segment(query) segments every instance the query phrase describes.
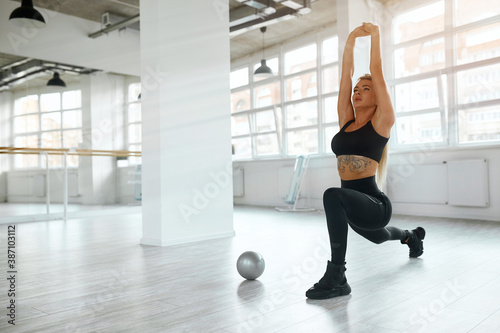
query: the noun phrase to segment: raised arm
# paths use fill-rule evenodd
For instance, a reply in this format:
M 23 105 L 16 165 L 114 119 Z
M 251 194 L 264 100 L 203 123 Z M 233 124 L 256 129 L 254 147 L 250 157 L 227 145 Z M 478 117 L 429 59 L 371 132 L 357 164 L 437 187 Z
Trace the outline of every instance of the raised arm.
M 363 23 L 363 29 L 371 36 L 370 69 L 374 90 L 377 102 L 377 110 L 372 121 L 374 127 L 378 133 L 384 136 L 389 137 L 391 129 L 395 121 L 394 109 L 392 103 L 384 77 L 382 68 L 382 64 L 380 44 L 380 34 L 378 26 L 368 23 Z
M 351 99 L 352 93 L 352 78 L 354 71 L 354 50 L 356 38 L 369 35 L 369 33 L 361 26 L 353 30 L 348 36 L 343 53 L 341 73 L 337 108 L 340 128 L 342 128 L 346 123 L 354 118 L 354 112 Z

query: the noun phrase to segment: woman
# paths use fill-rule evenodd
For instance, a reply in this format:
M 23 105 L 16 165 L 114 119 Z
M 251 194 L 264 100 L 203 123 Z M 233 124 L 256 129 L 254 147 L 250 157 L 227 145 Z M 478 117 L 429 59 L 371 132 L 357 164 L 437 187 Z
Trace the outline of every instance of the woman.
M 332 140 L 332 149 L 337 157 L 337 165 L 342 188 L 330 188 L 325 191 L 323 199 L 330 241 L 332 257 L 328 262 L 326 272 L 320 280 L 305 293 L 307 297 L 313 299 L 325 299 L 349 294 L 351 290 L 344 273 L 348 225 L 360 235 L 377 244 L 390 240 L 400 240 L 402 244 L 408 244 L 410 251 L 410 257 L 417 257 L 423 254 L 423 240 L 425 236 L 425 230 L 419 227 L 411 231 L 386 226 L 391 218 L 392 210 L 390 201 L 378 188 L 375 178 L 375 174 L 382 180 L 387 151 L 386 147 L 395 118 L 393 108 L 383 75 L 380 48 L 380 38 L 378 26 L 369 23 L 364 23 L 349 34 L 344 51 L 338 102 L 338 111 L 340 130 Z M 355 85 L 351 100 L 352 78 L 354 70 L 353 53 L 356 37 L 371 36 L 370 75 L 365 75 L 358 79 Z

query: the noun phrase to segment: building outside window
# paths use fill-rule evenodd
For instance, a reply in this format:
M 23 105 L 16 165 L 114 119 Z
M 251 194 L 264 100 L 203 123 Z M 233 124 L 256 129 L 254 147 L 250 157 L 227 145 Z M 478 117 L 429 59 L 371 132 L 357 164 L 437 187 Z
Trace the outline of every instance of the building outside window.
M 395 101 L 396 121 L 396 138 L 393 147 L 402 149 L 430 142 L 438 146 L 459 146 L 467 144 L 482 144 L 495 143 L 500 135 L 500 120 L 491 117 L 487 125 L 476 121 L 494 112 L 500 107 L 500 39 L 496 37 L 495 32 L 500 32 L 500 2 L 493 0 L 441 0 L 426 2 L 396 13 L 392 23 L 392 59 L 394 78 L 390 80 Z

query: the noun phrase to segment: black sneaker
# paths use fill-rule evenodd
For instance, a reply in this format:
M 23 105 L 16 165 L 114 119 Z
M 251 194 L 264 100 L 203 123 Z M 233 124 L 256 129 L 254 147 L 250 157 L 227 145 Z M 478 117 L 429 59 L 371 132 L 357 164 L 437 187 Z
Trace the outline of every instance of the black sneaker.
M 328 261 L 327 265 L 327 269 L 325 275 L 321 278 L 319 282 L 314 284 L 314 286 L 307 290 L 306 295 L 309 299 L 327 299 L 340 296 L 344 296 L 350 294 L 351 288 L 347 282 L 344 272 L 346 271 L 345 264 L 341 265 L 336 265 Z
M 403 241 L 402 239 L 401 243 L 403 244 L 407 244 L 409 248 L 409 256 L 412 258 L 416 258 L 422 255 L 423 253 L 423 241 L 422 241 L 425 237 L 426 232 L 424 231 L 426 230 L 421 227 L 417 227 L 417 228 L 412 230 L 411 232 L 407 231 L 406 230 L 407 235 L 407 239 Z

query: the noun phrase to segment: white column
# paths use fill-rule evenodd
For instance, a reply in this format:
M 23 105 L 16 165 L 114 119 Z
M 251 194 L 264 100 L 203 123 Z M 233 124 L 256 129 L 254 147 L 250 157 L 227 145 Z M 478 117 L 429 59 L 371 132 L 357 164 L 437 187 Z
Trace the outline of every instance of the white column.
M 377 10 L 372 6 L 368 6 L 372 1 L 360 0 L 337 0 L 337 23 L 339 39 L 339 59 L 342 59 L 343 51 L 349 33 L 364 22 L 367 22 L 378 23 L 373 21 L 373 10 Z M 370 37 L 357 38 L 354 51 L 355 67 L 353 78 L 353 83 L 359 77 L 369 72 L 369 61 Z
M 142 122 L 143 150 L 142 185 L 143 236 L 140 244 L 163 246 L 234 235 L 233 220 L 230 103 L 229 74 L 230 70 L 228 0 L 202 0 L 181 1 L 143 0 L 141 5 L 141 46 Z

